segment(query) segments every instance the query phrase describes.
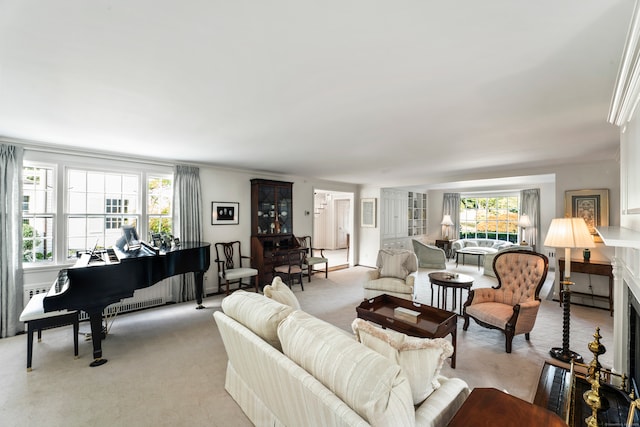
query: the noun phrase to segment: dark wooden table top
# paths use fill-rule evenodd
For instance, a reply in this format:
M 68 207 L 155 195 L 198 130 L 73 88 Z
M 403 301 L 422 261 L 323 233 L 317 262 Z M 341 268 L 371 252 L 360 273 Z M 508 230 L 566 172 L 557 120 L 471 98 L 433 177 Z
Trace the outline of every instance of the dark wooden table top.
M 548 410 L 493 388 L 475 388 L 448 425 L 450 427 L 500 427 L 504 426 L 535 427 L 543 426 L 548 427 L 566 427 L 567 425 L 558 415 Z

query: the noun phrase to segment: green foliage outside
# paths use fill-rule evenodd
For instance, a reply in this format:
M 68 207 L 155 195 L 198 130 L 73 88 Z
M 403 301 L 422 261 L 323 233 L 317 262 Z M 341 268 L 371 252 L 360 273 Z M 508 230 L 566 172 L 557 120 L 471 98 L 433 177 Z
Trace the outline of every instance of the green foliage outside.
M 511 241 L 515 243 L 518 241 L 518 228 L 517 224 L 519 216 L 518 208 L 520 199 L 516 196 L 506 196 L 504 197 L 462 198 L 460 206 L 460 236 L 464 238 L 485 238 Z
M 22 227 L 23 243 L 23 262 L 33 262 L 37 260 L 52 259 L 52 252 L 47 252 L 46 257 L 44 253 L 40 252 L 34 253 L 34 248 L 37 248 L 42 242 L 36 229 L 33 228 L 30 224 L 25 222 Z

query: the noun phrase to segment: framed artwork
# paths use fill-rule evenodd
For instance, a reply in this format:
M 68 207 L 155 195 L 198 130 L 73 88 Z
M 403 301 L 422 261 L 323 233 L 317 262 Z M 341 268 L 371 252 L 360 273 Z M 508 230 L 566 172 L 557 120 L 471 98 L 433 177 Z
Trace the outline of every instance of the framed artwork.
M 361 201 L 361 227 L 365 227 L 376 228 L 376 198 L 362 198 Z
M 565 217 L 580 217 L 584 219 L 590 232 L 593 237 L 595 242 L 602 242 L 596 230 L 597 226 L 609 226 L 609 193 L 608 189 L 599 189 L 597 190 L 575 190 L 565 191 Z
M 213 201 L 211 205 L 211 225 L 234 225 L 239 224 L 239 202 L 217 202 Z

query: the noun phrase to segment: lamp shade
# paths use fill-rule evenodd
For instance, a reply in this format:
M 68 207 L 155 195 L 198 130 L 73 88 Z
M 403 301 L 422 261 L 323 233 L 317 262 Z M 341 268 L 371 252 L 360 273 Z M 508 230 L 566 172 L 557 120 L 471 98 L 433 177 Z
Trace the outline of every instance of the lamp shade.
M 552 220 L 543 246 L 558 248 L 591 248 L 595 247 L 593 239 L 583 218 L 557 218 Z
M 449 214 L 445 214 L 443 217 L 441 224 L 441 225 L 445 225 L 450 226 L 454 225 L 454 224 Z
M 517 225 L 522 228 L 526 228 L 531 226 L 531 222 L 529 216 L 526 214 L 522 214 L 519 219 Z

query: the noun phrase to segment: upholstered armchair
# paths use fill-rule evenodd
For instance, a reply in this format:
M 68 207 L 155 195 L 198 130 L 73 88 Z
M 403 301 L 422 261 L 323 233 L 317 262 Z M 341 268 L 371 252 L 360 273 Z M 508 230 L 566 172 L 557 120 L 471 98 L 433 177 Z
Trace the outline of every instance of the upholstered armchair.
M 497 254 L 494 260 L 493 267 L 498 283 L 494 288 L 481 288 L 470 291 L 468 299 L 463 308 L 464 323 L 463 330 L 467 331 L 469 324 L 469 319 L 473 318 L 479 325 L 489 328 L 502 330 L 505 335 L 506 353 L 511 353 L 513 336 L 521 334 L 525 334 L 526 341 L 530 339 L 530 333 L 534 326 L 540 305 L 539 293 L 545 281 L 548 270 L 548 259 L 545 255 L 530 251 L 505 251 Z
M 377 260 L 376 264 L 377 268 L 369 272 L 366 282 L 363 284 L 364 290 L 364 298 L 368 299 L 382 294 L 386 294 L 410 300 L 413 299 L 414 284 L 417 275 L 418 263 L 416 255 L 412 252 L 408 250 L 401 250 L 383 249 L 378 252 Z
M 446 269 L 446 255 L 444 250 L 435 246 L 427 245 L 417 240 L 412 239 L 413 248 L 418 260 L 418 266 L 421 268 Z

